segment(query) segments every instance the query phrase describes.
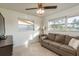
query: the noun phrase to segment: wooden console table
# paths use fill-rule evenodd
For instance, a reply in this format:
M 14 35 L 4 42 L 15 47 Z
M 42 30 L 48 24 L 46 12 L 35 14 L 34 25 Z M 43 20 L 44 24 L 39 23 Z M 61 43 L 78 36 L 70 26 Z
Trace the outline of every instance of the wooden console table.
M 13 52 L 13 39 L 11 35 L 10 35 L 6 36 L 7 37 L 3 40 L 0 40 L 0 56 L 11 56 Z

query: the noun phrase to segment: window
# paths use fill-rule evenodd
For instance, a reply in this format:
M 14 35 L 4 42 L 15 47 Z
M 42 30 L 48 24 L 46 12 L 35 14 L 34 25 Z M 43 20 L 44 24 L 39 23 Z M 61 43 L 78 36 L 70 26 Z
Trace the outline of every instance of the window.
M 34 30 L 34 22 L 33 21 L 25 20 L 18 20 L 18 26 L 19 30 L 25 31 L 28 30 Z
M 74 16 L 76 17 L 72 17 L 68 18 L 67 23 L 67 30 L 70 31 L 79 31 L 79 16 Z
M 48 22 L 48 28 L 49 32 L 51 30 L 58 31 L 62 31 L 60 30 L 64 31 L 65 29 L 65 18 L 61 18 L 57 19 L 51 20 Z
M 79 31 L 79 16 L 75 16 L 73 17 L 65 17 L 51 20 L 48 21 L 48 31 L 54 30 L 55 31 Z

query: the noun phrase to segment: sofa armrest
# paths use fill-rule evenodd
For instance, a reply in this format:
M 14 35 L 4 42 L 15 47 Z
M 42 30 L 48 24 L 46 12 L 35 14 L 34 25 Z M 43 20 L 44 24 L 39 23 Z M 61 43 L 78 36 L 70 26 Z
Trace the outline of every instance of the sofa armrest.
M 78 45 L 77 52 L 77 56 L 79 56 L 79 47 Z
M 47 36 L 43 36 L 42 35 L 41 40 L 43 40 L 47 39 Z
M 46 35 L 41 35 L 39 39 L 40 42 L 43 40 L 47 39 L 48 36 Z
M 41 37 L 47 37 L 47 34 L 41 34 L 43 35 L 39 35 L 39 39 L 41 39 Z

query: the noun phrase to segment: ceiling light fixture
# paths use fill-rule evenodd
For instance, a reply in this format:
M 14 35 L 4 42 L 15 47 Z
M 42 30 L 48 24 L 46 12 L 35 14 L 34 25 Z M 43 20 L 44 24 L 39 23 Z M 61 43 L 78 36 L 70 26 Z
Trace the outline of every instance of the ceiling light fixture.
M 38 7 L 37 14 L 42 15 L 43 15 L 45 11 L 43 7 L 42 3 L 38 3 Z
M 37 10 L 37 14 L 42 15 L 44 14 L 45 10 L 41 8 Z

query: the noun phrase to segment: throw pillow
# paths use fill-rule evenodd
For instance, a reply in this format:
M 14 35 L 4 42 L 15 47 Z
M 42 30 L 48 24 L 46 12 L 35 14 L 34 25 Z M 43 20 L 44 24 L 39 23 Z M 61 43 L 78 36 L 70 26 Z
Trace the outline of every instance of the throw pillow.
M 79 40 L 74 38 L 72 38 L 69 42 L 69 44 L 67 44 L 75 49 L 77 49 L 77 48 L 79 45 Z

